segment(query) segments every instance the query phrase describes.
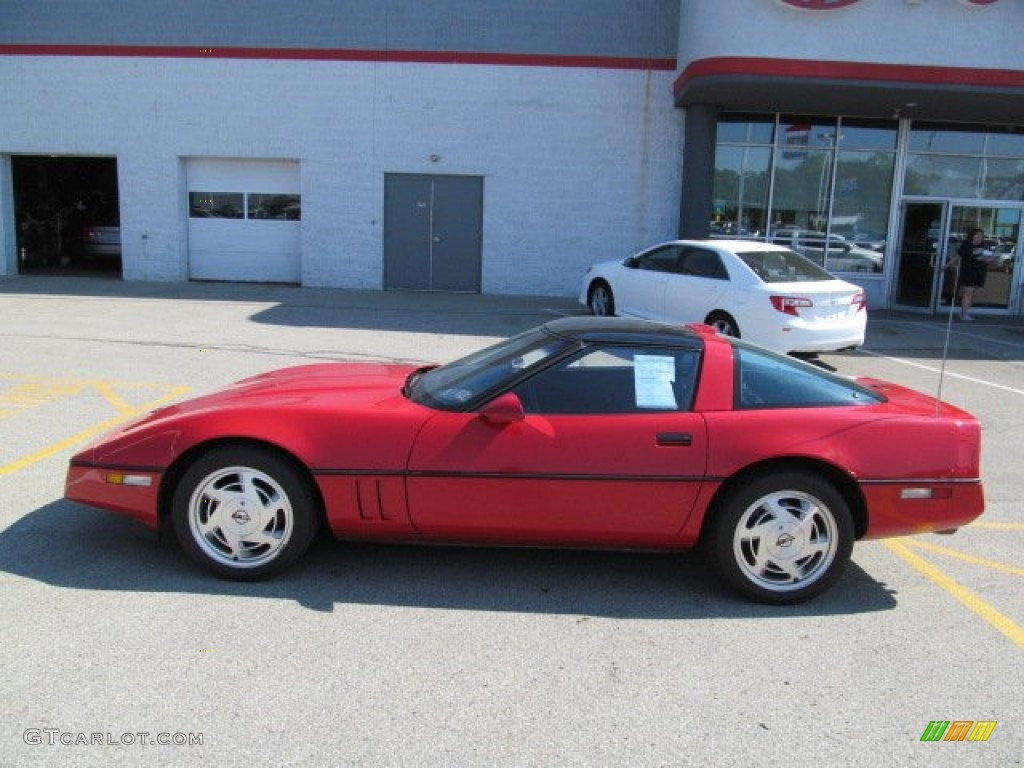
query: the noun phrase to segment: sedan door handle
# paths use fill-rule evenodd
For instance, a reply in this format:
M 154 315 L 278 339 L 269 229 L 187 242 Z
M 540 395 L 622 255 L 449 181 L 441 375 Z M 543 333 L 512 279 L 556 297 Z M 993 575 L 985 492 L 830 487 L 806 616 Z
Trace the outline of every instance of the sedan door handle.
M 690 433 L 663 432 L 657 434 L 656 441 L 657 445 L 661 446 L 680 447 L 688 447 L 692 446 L 693 439 Z

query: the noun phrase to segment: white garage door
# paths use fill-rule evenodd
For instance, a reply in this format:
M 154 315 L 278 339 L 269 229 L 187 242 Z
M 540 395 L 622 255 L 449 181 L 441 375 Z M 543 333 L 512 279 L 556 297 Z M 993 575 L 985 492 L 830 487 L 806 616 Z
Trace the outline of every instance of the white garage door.
M 192 279 L 298 283 L 301 279 L 301 221 L 300 166 L 296 161 L 262 161 L 219 159 L 189 159 L 186 166 L 188 199 L 189 274 Z

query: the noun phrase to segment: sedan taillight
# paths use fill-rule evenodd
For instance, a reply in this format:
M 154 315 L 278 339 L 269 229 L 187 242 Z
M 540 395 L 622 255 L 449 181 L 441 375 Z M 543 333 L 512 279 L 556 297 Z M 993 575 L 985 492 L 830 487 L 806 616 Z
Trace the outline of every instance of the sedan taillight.
M 857 312 L 867 309 L 867 300 L 865 292 L 861 291 L 853 297 L 851 304 L 855 307 Z
M 793 316 L 799 316 L 799 309 L 813 307 L 813 301 L 807 298 L 796 297 L 788 296 L 772 295 L 770 299 L 772 305 L 775 310 Z

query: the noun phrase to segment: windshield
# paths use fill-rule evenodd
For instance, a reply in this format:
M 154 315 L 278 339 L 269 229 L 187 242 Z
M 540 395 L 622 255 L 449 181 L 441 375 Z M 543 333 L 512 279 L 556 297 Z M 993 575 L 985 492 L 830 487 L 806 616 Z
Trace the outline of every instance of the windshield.
M 411 400 L 425 406 L 445 410 L 460 410 L 474 405 L 487 395 L 505 388 L 529 369 L 541 367 L 574 343 L 568 340 L 552 336 L 540 329 L 533 329 L 438 368 L 414 373 L 407 385 L 406 393 Z
M 759 278 L 766 283 L 812 282 L 837 279 L 819 266 L 803 256 L 789 250 L 772 250 L 770 251 L 758 251 L 740 252 L 736 255 L 756 273 Z

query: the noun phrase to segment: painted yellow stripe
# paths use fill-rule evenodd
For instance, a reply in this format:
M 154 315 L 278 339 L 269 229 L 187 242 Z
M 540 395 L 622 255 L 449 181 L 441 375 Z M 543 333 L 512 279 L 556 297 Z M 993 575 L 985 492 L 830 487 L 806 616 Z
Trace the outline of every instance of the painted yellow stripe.
M 105 432 L 126 421 L 173 400 L 179 397 L 190 389 L 186 387 L 177 387 L 162 397 L 141 405 L 128 412 L 123 411 L 116 416 L 109 419 L 42 449 L 34 453 L 0 467 L 0 476 L 11 474 L 34 464 L 59 452 Z
M 1024 649 L 1024 629 L 972 592 L 959 584 L 930 563 L 913 552 L 902 542 L 890 540 L 884 544 L 899 557 L 948 593 L 970 610 L 985 620 L 1019 647 Z
M 94 385 L 96 389 L 110 405 L 111 405 L 121 414 L 130 416 L 137 413 L 137 409 L 122 398 L 109 382 L 96 382 Z
M 1024 531 L 1024 523 L 996 522 L 986 522 L 974 521 L 967 527 L 972 528 L 1002 530 L 1007 530 Z
M 951 549 L 916 539 L 906 539 L 903 543 L 914 548 L 925 550 L 963 561 L 973 565 L 1017 576 L 1024 576 L 1024 568 L 1017 567 L 998 562 L 976 557 Z

